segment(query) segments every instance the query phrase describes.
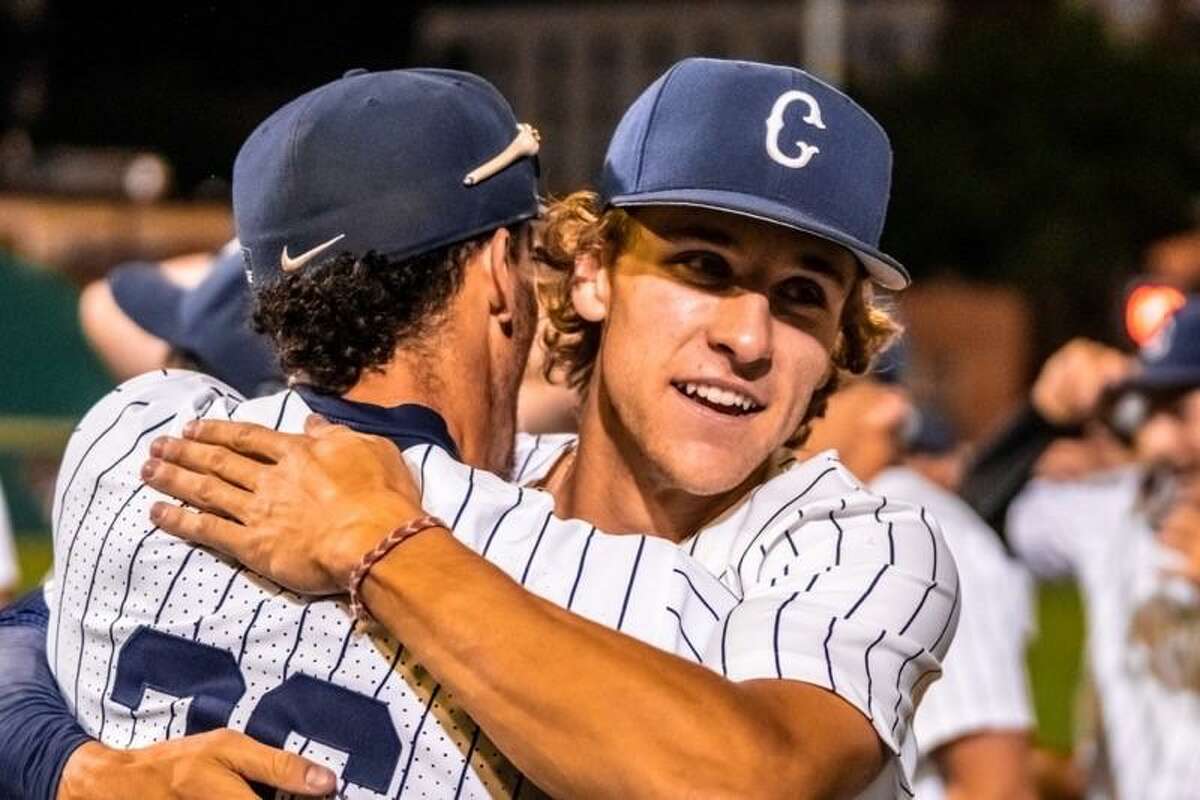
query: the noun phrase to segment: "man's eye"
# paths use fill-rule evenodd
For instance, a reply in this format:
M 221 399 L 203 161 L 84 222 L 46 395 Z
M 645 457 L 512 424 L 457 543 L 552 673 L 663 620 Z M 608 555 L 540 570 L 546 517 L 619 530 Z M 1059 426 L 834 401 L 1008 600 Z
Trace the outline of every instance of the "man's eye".
M 810 280 L 802 279 L 792 279 L 779 286 L 776 293 L 782 301 L 791 304 L 823 307 L 826 303 L 825 293 L 820 285 Z
M 732 271 L 727 261 L 720 256 L 713 253 L 701 252 L 682 253 L 674 260 L 680 265 L 691 279 L 708 284 L 722 283 L 729 279 Z

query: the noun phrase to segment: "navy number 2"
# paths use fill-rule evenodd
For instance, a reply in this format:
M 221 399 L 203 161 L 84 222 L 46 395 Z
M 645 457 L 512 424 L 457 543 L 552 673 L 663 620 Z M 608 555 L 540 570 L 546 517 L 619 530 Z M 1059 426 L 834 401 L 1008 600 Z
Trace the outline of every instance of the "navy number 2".
M 251 714 L 244 732 L 265 744 L 281 748 L 292 732 L 349 754 L 342 777 L 347 782 L 381 793 L 387 792 L 401 754 L 401 745 L 385 702 L 303 674 L 295 674 L 262 697 Z M 180 698 L 192 698 L 186 720 L 185 735 L 224 727 L 245 690 L 245 681 L 232 654 L 226 650 L 143 627 L 137 629 L 121 647 L 111 699 L 135 712 L 140 705 L 147 687 Z

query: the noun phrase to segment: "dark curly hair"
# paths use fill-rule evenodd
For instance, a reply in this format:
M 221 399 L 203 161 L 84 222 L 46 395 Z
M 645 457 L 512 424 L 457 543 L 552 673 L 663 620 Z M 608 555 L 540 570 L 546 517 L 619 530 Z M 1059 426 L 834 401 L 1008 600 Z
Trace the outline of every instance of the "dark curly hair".
M 358 382 L 366 371 L 379 370 L 392 359 L 398 346 L 417 346 L 443 323 L 451 301 L 463 284 L 467 260 L 495 233 L 490 233 L 397 262 L 372 250 L 360 256 L 346 252 L 300 271 L 286 274 L 255 292 L 254 324 L 257 331 L 271 337 L 285 375 L 298 377 L 322 392 L 342 394 Z M 513 226 L 509 256 L 515 258 L 526 237 L 527 225 Z

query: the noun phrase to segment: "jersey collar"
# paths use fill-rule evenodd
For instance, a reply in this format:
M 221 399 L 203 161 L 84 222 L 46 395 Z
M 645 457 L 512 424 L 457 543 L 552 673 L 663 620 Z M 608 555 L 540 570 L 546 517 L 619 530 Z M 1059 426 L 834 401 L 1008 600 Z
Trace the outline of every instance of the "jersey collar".
M 310 386 L 298 385 L 293 388 L 312 410 L 334 423 L 343 424 L 358 432 L 383 436 L 393 441 L 400 450 L 423 444 L 431 444 L 444 450 L 456 460 L 461 460 L 455 443 L 442 416 L 429 407 L 416 404 L 402 404 L 392 408 L 353 401 L 334 395 L 319 392 Z

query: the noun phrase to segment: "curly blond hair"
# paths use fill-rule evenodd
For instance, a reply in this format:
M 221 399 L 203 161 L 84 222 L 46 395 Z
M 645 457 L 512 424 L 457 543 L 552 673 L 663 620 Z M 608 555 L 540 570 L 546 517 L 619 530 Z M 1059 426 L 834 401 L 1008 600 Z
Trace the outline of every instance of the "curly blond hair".
M 601 323 L 586 320 L 573 308 L 572 291 L 576 255 L 595 251 L 603 264 L 612 264 L 619 252 L 630 243 L 637 230 L 631 217 L 622 208 L 604 208 L 597 193 L 580 190 L 549 204 L 535 255 L 540 265 L 538 287 L 541 301 L 549 322 L 542 339 L 547 352 L 544 370 L 547 380 L 564 383 L 582 394 L 590 381 L 601 342 Z M 790 447 L 801 446 L 810 433 L 812 420 L 822 416 L 843 375 L 864 375 L 873 361 L 898 335 L 902 327 L 874 294 L 871 283 L 862 279 L 855 281 L 843 310 L 840 331 L 830 357 L 835 368 L 828 381 L 815 390 L 799 428 L 785 444 Z

